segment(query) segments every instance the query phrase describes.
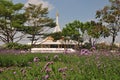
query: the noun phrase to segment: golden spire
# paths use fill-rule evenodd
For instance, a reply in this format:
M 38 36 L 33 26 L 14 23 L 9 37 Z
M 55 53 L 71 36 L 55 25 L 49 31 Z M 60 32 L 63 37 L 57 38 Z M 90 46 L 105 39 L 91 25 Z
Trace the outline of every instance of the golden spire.
M 56 26 L 53 32 L 53 33 L 56 32 L 61 32 L 61 31 L 58 20 L 59 16 L 58 11 L 56 13 Z
M 58 10 L 56 13 L 56 16 L 59 16 Z

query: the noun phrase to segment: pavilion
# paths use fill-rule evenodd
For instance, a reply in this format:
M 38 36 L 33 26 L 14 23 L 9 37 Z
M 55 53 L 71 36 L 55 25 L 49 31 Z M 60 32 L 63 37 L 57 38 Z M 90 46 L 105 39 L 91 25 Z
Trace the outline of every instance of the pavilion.
M 70 40 L 66 40 L 66 41 L 63 39 L 58 40 L 54 40 L 54 38 L 50 36 L 49 36 L 47 37 L 41 41 L 36 42 L 36 43 L 34 44 L 39 46 L 37 48 L 33 48 L 32 47 L 31 52 L 35 53 L 36 52 L 47 53 L 45 52 L 50 53 L 52 52 L 53 53 L 62 53 L 66 51 L 67 48 L 67 52 L 75 52 L 75 50 L 73 49 L 77 43 L 76 41 Z M 62 31 L 60 28 L 58 20 L 59 16 L 58 12 L 56 15 L 56 26 L 53 31 L 53 33 L 60 32 Z

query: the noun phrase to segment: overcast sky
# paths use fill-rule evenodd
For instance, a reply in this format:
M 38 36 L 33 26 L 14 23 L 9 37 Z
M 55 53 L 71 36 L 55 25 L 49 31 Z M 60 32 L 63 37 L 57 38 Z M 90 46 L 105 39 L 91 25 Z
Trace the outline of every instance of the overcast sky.
M 56 13 L 58 10 L 59 14 L 59 23 L 61 28 L 63 28 L 65 25 L 66 24 L 75 20 L 80 20 L 82 22 L 90 21 L 91 20 L 95 20 L 95 15 L 96 11 L 102 9 L 105 5 L 109 5 L 109 0 L 13 0 L 13 2 L 18 3 L 18 2 L 26 4 L 24 5 L 27 6 L 27 3 L 32 3 L 37 4 L 42 3 L 44 7 L 48 7 L 49 9 L 49 16 L 53 18 L 55 18 Z M 120 42 L 120 37 L 117 37 L 117 42 Z M 110 39 L 108 39 L 106 40 L 110 42 Z

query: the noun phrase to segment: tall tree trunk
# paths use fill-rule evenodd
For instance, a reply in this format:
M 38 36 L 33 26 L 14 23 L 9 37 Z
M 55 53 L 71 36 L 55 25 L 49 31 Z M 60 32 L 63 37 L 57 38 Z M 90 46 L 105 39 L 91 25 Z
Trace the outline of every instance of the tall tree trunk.
M 90 36 L 89 41 L 91 47 L 92 45 L 92 38 Z
M 31 53 L 31 48 L 33 48 L 35 36 L 35 34 L 32 35 L 31 46 L 30 51 Z
M 9 36 L 7 34 L 7 43 L 11 42 L 9 40 Z
M 113 46 L 115 41 L 116 35 L 114 33 L 112 37 L 111 48 L 109 49 L 113 49 Z

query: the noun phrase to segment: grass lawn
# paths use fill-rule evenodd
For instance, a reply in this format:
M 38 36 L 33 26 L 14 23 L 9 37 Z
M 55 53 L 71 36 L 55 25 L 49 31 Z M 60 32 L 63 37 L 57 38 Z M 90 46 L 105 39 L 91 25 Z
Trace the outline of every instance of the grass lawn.
M 115 54 L 107 53 L 107 54 L 99 52 L 98 53 L 94 53 L 90 55 L 69 54 L 39 54 L 17 54 L 0 54 L 0 80 L 120 80 L 120 56 Z

